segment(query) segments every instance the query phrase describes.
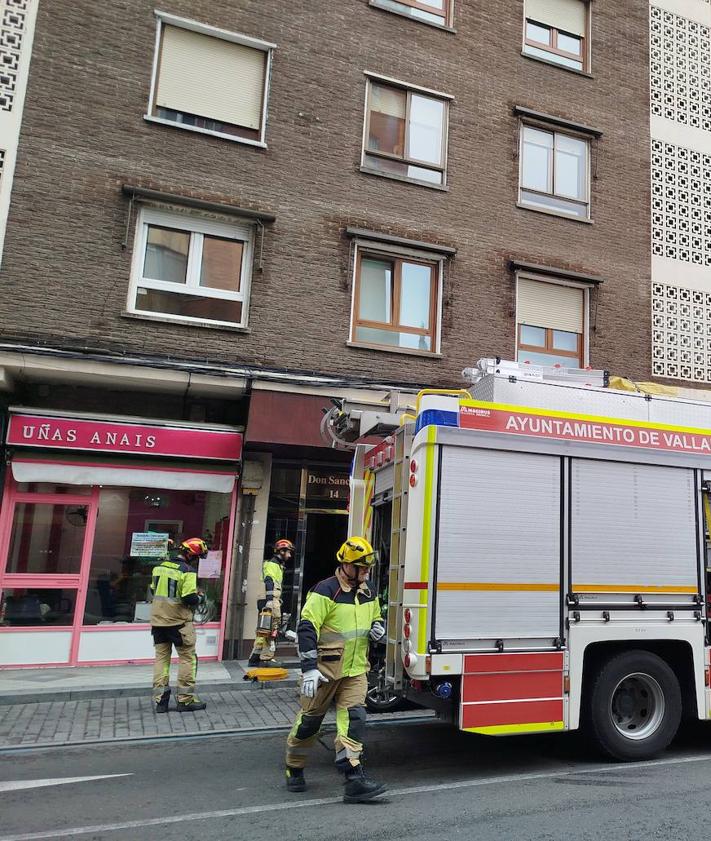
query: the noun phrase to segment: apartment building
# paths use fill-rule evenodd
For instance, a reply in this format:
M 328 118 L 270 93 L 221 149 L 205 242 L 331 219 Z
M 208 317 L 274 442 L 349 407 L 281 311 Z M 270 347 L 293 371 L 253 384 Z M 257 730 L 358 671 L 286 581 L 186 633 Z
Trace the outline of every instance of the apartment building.
M 0 666 L 139 661 L 151 657 L 145 590 L 153 533 L 174 538 L 208 535 L 212 555 L 199 574 L 210 599 L 198 651 L 209 659 L 239 653 L 250 645 L 261 559 L 278 536 L 298 543 L 297 565 L 287 578 L 287 607 L 296 613 L 306 588 L 331 571 L 333 552 L 345 533 L 348 454 L 325 448 L 317 427 L 330 398 L 349 396 L 378 406 L 396 386 L 405 405 L 421 386 L 457 387 L 461 370 L 484 355 L 608 369 L 637 379 L 675 376 L 652 360 L 650 253 L 649 3 L 645 0 L 616 4 L 595 0 L 348 0 L 335 4 L 271 0 L 132 0 L 99 5 L 85 0 L 0 0 L 0 283 L 0 382 L 6 413 L 7 466 L 0 522 L 0 586 L 4 601 Z

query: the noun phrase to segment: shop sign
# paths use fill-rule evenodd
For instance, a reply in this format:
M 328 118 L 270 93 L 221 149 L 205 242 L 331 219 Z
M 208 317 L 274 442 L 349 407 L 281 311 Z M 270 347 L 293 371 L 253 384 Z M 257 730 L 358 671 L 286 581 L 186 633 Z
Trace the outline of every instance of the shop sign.
M 168 542 L 169 536 L 167 533 L 145 532 L 133 532 L 131 540 L 130 550 L 129 554 L 132 556 L 158 558 L 167 556 L 168 552 Z
M 137 454 L 236 461 L 241 457 L 242 435 L 237 432 L 116 422 L 22 414 L 12 414 L 9 421 L 7 441 L 8 446 L 22 446 L 72 450 L 83 450 L 119 454 Z
M 349 495 L 349 478 L 347 474 L 325 470 L 307 469 L 307 499 L 324 499 L 347 500 Z

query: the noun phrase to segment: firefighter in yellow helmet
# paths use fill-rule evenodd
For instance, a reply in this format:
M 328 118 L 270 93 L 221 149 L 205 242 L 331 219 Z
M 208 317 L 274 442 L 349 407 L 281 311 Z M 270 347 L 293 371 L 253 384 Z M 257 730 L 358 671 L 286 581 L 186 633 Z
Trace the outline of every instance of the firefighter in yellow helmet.
M 276 638 L 281 619 L 281 604 L 282 586 L 285 566 L 293 560 L 295 549 L 294 543 L 287 539 L 280 539 L 275 542 L 272 559 L 263 562 L 262 575 L 265 596 L 256 603 L 259 611 L 271 611 L 271 633 L 268 637 L 257 632 L 254 645 L 248 661 L 248 667 L 270 667 L 279 665 L 274 659 L 276 647 Z
M 369 640 L 379 641 L 385 633 L 378 599 L 367 576 L 375 563 L 375 552 L 364 537 L 350 537 L 336 553 L 339 565 L 333 576 L 317 584 L 309 593 L 303 608 L 297 632 L 302 671 L 301 708 L 287 740 L 286 761 L 286 786 L 289 791 L 300 792 L 306 789 L 304 769 L 308 752 L 317 739 L 323 718 L 333 701 L 336 706 L 336 767 L 345 774 L 344 802 L 366 802 L 383 794 L 385 786 L 366 777 L 361 763 L 362 741 L 365 725 Z
M 182 712 L 192 712 L 206 709 L 206 704 L 200 701 L 195 694 L 197 668 L 196 637 L 193 621 L 194 608 L 200 603 L 195 565 L 207 555 L 208 547 L 201 538 L 191 538 L 181 543 L 177 553 L 153 567 L 151 587 L 153 598 L 151 609 L 151 628 L 155 650 L 155 662 L 153 688 L 157 713 L 167 713 L 171 691 L 169 687 L 169 675 L 172 647 L 176 648 L 179 660 L 177 695 L 177 711 Z

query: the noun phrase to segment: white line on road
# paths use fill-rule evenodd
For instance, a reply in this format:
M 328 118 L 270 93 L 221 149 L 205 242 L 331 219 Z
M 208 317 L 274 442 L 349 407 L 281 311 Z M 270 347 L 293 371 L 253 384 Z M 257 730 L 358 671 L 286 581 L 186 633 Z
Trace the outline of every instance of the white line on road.
M 301 800 L 197 813 L 191 813 L 124 822 L 1 836 L 0 841 L 41 841 L 41 839 L 68 838 L 91 834 L 137 829 L 152 826 L 163 826 L 188 822 L 313 807 L 343 803 L 341 797 Z M 669 766 L 711 761 L 711 753 L 699 756 L 674 758 L 660 760 L 613 765 L 598 766 L 591 768 L 560 769 L 555 771 L 526 774 L 516 774 L 446 783 L 388 790 L 388 796 L 399 796 L 478 787 L 507 783 L 517 783 L 587 774 L 622 773 L 626 771 L 663 766 Z
M 32 780 L 0 781 L 0 793 L 12 791 L 54 786 L 98 780 L 120 777 L 131 776 L 132 774 L 123 773 L 119 774 L 62 778 L 52 778 Z

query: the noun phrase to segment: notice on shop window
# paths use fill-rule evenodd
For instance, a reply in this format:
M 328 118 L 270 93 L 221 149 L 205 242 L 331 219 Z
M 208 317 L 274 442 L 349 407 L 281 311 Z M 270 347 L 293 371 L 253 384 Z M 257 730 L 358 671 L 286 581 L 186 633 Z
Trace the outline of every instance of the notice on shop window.
M 169 535 L 166 533 L 150 532 L 134 532 L 131 539 L 130 554 L 132 556 L 154 558 L 165 557 L 168 553 L 168 543 Z
M 198 578 L 203 579 L 208 578 L 219 578 L 221 573 L 222 557 L 222 552 L 219 550 L 208 551 L 206 558 L 200 558 L 198 573 Z

